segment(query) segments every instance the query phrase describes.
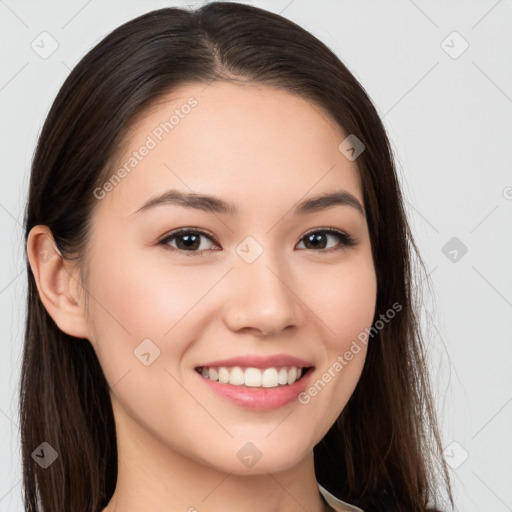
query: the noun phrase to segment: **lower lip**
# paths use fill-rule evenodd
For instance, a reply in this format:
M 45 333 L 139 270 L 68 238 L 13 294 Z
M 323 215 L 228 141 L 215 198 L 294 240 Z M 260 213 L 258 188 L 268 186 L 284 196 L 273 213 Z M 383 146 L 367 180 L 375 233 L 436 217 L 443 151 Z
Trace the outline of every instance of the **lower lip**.
M 286 405 L 295 400 L 300 393 L 306 388 L 312 372 L 314 368 L 310 368 L 301 379 L 290 385 L 282 385 L 272 388 L 237 386 L 227 383 L 223 383 L 205 378 L 195 370 L 198 377 L 216 393 L 231 402 L 246 409 L 257 410 L 270 410 L 277 409 Z

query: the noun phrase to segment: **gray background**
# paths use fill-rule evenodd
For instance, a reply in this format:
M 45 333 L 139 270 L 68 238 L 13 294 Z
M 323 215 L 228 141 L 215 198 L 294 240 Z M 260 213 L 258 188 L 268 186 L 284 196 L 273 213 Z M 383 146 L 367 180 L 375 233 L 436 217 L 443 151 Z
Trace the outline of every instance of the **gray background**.
M 512 1 L 451 2 L 418 0 L 374 1 L 328 1 L 282 0 L 245 2 L 280 13 L 312 32 L 336 52 L 367 90 L 383 119 L 396 152 L 398 167 L 413 230 L 432 282 L 432 292 L 426 295 L 422 320 L 427 336 L 444 445 L 454 485 L 458 510 L 467 512 L 512 510 L 511 468 L 512 382 L 512 338 L 510 321 L 512 310 L 512 29 Z M 0 511 L 22 511 L 18 430 L 17 397 L 25 308 L 25 282 L 22 222 L 31 160 L 36 140 L 51 103 L 69 71 L 93 44 L 120 24 L 144 12 L 164 6 L 199 6 L 198 2 L 72 0 L 47 2 L 0 0 L 0 104 L 2 116 L 0 126 L 0 232 L 0 319 L 2 327 L 0 369 Z M 52 38 L 59 46 L 50 56 L 39 54 L 52 48 Z

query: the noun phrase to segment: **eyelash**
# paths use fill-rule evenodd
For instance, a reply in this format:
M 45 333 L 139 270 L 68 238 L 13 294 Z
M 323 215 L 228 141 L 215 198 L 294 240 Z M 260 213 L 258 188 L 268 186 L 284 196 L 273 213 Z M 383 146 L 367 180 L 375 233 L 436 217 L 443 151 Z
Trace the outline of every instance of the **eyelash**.
M 309 235 L 316 233 L 323 233 L 338 236 L 341 241 L 338 247 L 327 249 L 322 249 L 318 250 L 312 249 L 305 249 L 320 253 L 324 255 L 339 251 L 357 245 L 357 239 L 340 230 L 331 227 L 325 228 L 316 228 L 307 232 L 301 237 L 300 242 Z M 186 228 L 170 233 L 158 241 L 158 245 L 164 246 L 167 249 L 179 252 L 184 253 L 188 256 L 195 256 L 202 255 L 202 251 L 187 251 L 170 246 L 168 242 L 184 234 L 197 234 L 202 235 L 210 239 L 217 245 L 219 245 L 213 236 L 209 233 L 200 228 Z

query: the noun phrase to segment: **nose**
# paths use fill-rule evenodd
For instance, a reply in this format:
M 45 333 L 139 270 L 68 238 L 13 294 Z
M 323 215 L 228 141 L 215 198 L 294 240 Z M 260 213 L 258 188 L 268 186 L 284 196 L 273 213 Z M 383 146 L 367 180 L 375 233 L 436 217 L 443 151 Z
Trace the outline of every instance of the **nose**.
M 293 327 L 297 328 L 302 322 L 303 317 L 302 302 L 294 290 L 295 286 L 289 272 L 283 271 L 282 267 L 277 267 L 275 259 L 266 258 L 264 253 L 255 262 L 249 263 L 238 261 L 230 277 L 232 289 L 229 293 L 230 297 L 230 304 L 225 310 L 225 322 L 232 331 L 252 331 L 258 335 L 272 335 Z

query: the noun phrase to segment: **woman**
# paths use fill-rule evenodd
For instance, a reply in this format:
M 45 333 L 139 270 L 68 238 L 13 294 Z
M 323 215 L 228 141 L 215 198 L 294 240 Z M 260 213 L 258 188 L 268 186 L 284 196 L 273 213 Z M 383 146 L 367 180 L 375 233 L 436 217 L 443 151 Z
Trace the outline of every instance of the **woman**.
M 315 37 L 281 16 L 245 4 L 211 3 L 192 12 L 171 7 L 146 14 L 114 30 L 79 62 L 60 90 L 43 128 L 33 162 L 25 222 L 29 291 L 20 403 L 26 510 L 52 510 L 117 512 L 174 510 L 305 510 L 424 511 L 438 505 L 436 471 L 440 469 L 452 504 L 448 474 L 442 456 L 412 292 L 411 249 L 416 249 L 408 226 L 388 140 L 379 117 L 363 88 L 333 53 Z

